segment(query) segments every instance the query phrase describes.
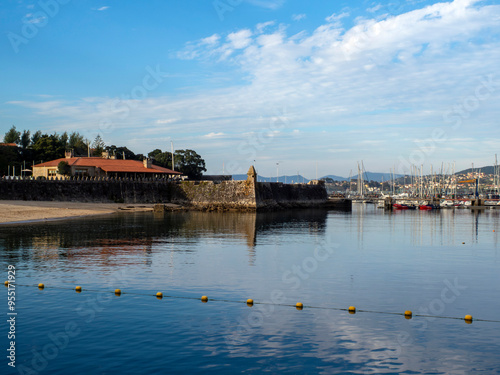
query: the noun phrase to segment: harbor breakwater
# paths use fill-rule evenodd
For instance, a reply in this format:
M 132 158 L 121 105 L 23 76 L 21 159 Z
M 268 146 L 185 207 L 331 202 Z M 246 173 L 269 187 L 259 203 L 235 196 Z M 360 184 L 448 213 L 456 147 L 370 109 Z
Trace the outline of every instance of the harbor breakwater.
M 0 179 L 0 199 L 5 200 L 107 202 L 130 203 L 175 203 L 198 209 L 209 210 L 234 209 L 241 210 L 268 210 L 304 207 L 302 208 L 327 206 L 328 198 L 324 185 L 318 185 L 271 183 L 265 183 L 257 182 L 255 170 L 251 167 L 248 173 L 248 179 L 244 181 L 175 181 L 148 179 L 80 179 L 58 180 L 34 180 L 30 179 L 18 180 Z

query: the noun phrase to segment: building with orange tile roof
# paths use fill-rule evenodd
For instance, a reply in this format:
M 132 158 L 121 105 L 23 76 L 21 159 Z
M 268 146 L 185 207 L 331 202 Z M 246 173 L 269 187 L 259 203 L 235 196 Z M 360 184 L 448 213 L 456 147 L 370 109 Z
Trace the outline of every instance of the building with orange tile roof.
M 165 168 L 152 164 L 151 159 L 145 159 L 143 162 L 135 160 L 124 160 L 111 157 L 105 152 L 102 157 L 74 157 L 72 152 L 66 152 L 66 157 L 34 165 L 33 168 L 33 177 L 59 178 L 65 177 L 57 173 L 59 162 L 66 162 L 71 169 L 70 176 L 83 177 L 99 177 L 97 178 L 107 177 L 118 178 L 116 177 L 133 178 L 140 177 L 155 178 L 180 176 L 182 173 Z

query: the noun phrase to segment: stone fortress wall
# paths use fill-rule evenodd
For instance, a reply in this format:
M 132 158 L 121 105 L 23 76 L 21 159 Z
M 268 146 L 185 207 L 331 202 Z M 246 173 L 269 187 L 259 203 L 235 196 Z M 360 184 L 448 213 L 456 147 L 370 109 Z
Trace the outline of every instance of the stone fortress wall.
M 327 201 L 327 194 L 324 185 L 287 184 L 279 183 L 267 183 L 257 182 L 257 176 L 253 167 L 249 169 L 247 181 L 176 181 L 148 179 L 87 179 L 44 180 L 24 179 L 0 179 L 0 200 L 56 201 L 107 202 L 130 203 L 176 203 L 202 209 L 235 209 L 250 210 L 273 209 L 300 207 L 312 207 L 324 205 Z

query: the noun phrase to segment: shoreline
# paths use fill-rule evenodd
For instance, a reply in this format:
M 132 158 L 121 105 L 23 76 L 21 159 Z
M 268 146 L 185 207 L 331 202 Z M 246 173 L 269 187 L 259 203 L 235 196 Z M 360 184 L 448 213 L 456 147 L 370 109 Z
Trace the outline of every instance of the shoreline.
M 108 215 L 112 214 L 128 212 L 164 212 L 168 211 L 173 212 L 180 211 L 229 212 L 246 212 L 279 211 L 289 209 L 306 209 L 313 208 L 346 210 L 344 205 L 335 204 L 330 201 L 323 205 L 309 206 L 305 204 L 301 205 L 300 204 L 293 205 L 289 203 L 279 204 L 259 208 L 249 207 L 235 207 L 231 205 L 223 205 L 211 203 L 189 205 L 170 203 L 121 203 L 97 202 L 52 201 L 0 200 L 0 226 L 5 225 L 17 225 L 60 220 L 69 220 L 92 216 Z
M 0 200 L 0 226 L 12 224 L 18 225 L 67 219 L 70 220 L 90 216 L 108 215 L 120 212 L 153 212 L 154 204 L 134 204 L 112 203 L 95 203 L 52 201 L 34 201 Z

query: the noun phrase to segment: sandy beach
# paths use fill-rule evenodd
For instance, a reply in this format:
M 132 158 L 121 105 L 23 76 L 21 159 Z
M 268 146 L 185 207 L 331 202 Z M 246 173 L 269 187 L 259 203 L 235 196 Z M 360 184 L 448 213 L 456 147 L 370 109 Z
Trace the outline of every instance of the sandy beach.
M 92 203 L 70 202 L 48 201 L 24 201 L 6 200 L 0 202 L 0 224 L 6 224 L 27 222 L 84 217 L 82 216 L 113 214 L 113 213 L 130 211 L 134 212 L 141 211 L 153 211 L 153 204 L 135 204 L 111 203 Z

